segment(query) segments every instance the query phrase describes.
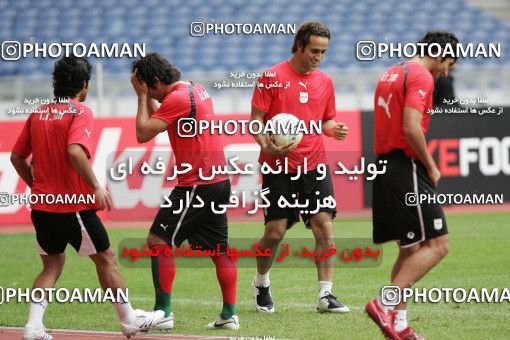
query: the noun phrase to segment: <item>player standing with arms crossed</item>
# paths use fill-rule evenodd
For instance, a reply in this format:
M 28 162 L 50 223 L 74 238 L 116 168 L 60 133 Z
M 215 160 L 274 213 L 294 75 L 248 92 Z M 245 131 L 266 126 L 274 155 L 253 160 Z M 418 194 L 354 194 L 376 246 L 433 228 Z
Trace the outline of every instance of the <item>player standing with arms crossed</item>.
M 40 202 L 31 205 L 31 216 L 36 232 L 37 244 L 44 268 L 34 281 L 33 288 L 53 288 L 62 271 L 65 261 L 65 248 L 69 242 L 81 256 L 89 256 L 95 264 L 101 287 L 114 291 L 126 289 L 115 260 L 115 254 L 110 245 L 107 233 L 101 221 L 96 214 L 96 210 L 111 209 L 111 200 L 108 192 L 99 185 L 90 165 L 91 135 L 93 131 L 93 115 L 91 109 L 81 103 L 86 99 L 91 72 L 91 66 L 85 58 L 64 57 L 56 63 L 53 74 L 54 97 L 64 98 L 69 101 L 46 105 L 38 108 L 41 113 L 34 113 L 29 116 L 11 154 L 11 161 L 20 177 L 31 189 L 31 194 L 40 195 L 87 195 L 94 194 L 96 204 L 79 203 L 75 204 L 47 204 Z M 120 320 L 123 334 L 129 337 L 139 331 L 147 329 L 159 323 L 163 316 L 162 312 L 147 312 L 133 309 L 128 301 L 113 303 Z M 28 340 L 38 339 L 47 340 L 54 339 L 44 330 L 43 317 L 48 304 L 46 299 L 39 303 L 31 302 L 28 322 L 25 327 L 23 339 Z M 26 160 L 32 153 L 33 176 Z M 65 112 L 60 115 L 53 112 Z
M 453 34 L 445 32 L 428 32 L 419 43 L 427 44 L 426 55 L 416 57 L 408 61 L 390 68 L 382 75 L 377 84 L 374 101 L 375 149 L 379 161 L 387 161 L 387 172 L 374 180 L 373 189 L 373 241 L 377 244 L 395 240 L 399 247 L 399 254 L 391 273 L 391 284 L 401 290 L 408 288 L 419 280 L 443 259 L 448 251 L 448 232 L 443 211 L 439 204 L 421 204 L 417 200 L 409 202 L 409 195 L 413 195 L 417 198 L 419 194 L 426 193 L 435 195 L 437 185 L 441 175 L 431 155 L 428 151 L 425 136 L 428 129 L 433 101 L 434 83 L 439 77 L 447 75 L 457 58 L 453 56 L 441 56 L 448 43 L 455 52 L 458 40 Z M 408 325 L 406 305 L 396 295 L 397 301 L 388 301 L 388 297 L 396 294 L 385 295 L 383 290 L 381 297 L 371 301 L 365 306 L 366 311 L 387 337 L 394 339 L 420 339 Z M 436 44 L 435 48 L 427 49 L 431 44 Z
M 289 113 L 306 122 L 315 121 L 322 121 L 322 131 L 326 136 L 341 140 L 345 138 L 348 130 L 345 125 L 334 121 L 336 115 L 335 96 L 332 80 L 318 68 L 327 50 L 331 34 L 327 27 L 318 22 L 305 22 L 300 27 L 295 37 L 292 49 L 292 57 L 268 69 L 259 79 L 253 94 L 251 120 L 257 120 L 263 124 L 279 113 Z M 276 146 L 268 135 L 261 134 L 253 136 L 261 148 L 259 162 L 275 166 L 277 161 L 287 157 L 289 161 L 289 172 L 296 172 L 297 166 L 303 166 L 306 157 L 308 174 L 302 174 L 298 180 L 292 181 L 293 174 L 264 174 L 262 187 L 270 190 L 266 196 L 272 205 L 264 210 L 265 226 L 264 235 L 260 241 L 262 249 L 270 248 L 274 257 L 257 257 L 257 273 L 252 284 L 257 312 L 273 313 L 275 310 L 271 295 L 269 273 L 278 246 L 288 229 L 299 221 L 299 209 L 283 209 L 275 205 L 281 195 L 289 201 L 293 201 L 292 194 L 299 194 L 299 200 L 310 199 L 311 203 L 307 209 L 314 211 L 317 207 L 317 200 L 330 196 L 334 196 L 332 183 L 328 167 L 326 178 L 317 181 L 317 165 L 327 161 L 321 134 L 305 134 L 297 147 L 291 142 L 281 146 Z M 317 261 L 319 293 L 317 311 L 322 312 L 346 313 L 350 309 L 341 303 L 332 294 L 334 259 L 330 258 L 325 261 Z M 336 213 L 335 209 L 321 207 L 317 214 L 301 214 L 306 227 L 312 229 L 316 242 L 316 248 L 320 254 L 333 244 L 333 231 L 332 220 Z M 282 84 L 289 84 L 288 88 L 269 86 L 276 81 Z
M 174 325 L 174 317 L 171 307 L 171 292 L 176 269 L 174 257 L 164 255 L 165 246 L 178 247 L 187 239 L 193 246 L 201 246 L 201 250 L 216 250 L 218 245 L 221 247 L 221 255 L 211 257 L 216 267 L 216 272 L 223 296 L 223 308 L 219 318 L 206 326 L 211 329 L 239 330 L 239 321 L 236 304 L 237 274 L 236 264 L 226 254 L 228 239 L 228 225 L 226 213 L 218 214 L 212 212 L 210 204 L 226 204 L 230 199 L 230 181 L 226 175 L 217 175 L 211 180 L 200 179 L 199 168 L 207 176 L 211 175 L 212 167 L 226 165 L 220 136 L 209 132 L 199 133 L 195 130 L 196 135 L 183 137 L 184 125 L 180 119 L 195 120 L 195 129 L 199 120 L 213 120 L 215 115 L 212 101 L 205 89 L 198 83 L 182 81 L 180 71 L 155 52 L 134 62 L 132 68 L 131 82 L 138 97 L 138 108 L 136 120 L 137 141 L 143 144 L 162 132 L 167 131 L 175 158 L 175 163 L 180 171 L 184 168 L 183 163 L 192 165 L 192 170 L 177 176 L 178 184 L 170 194 L 171 207 L 161 207 L 149 232 L 148 240 L 149 246 L 155 250 L 160 250 L 160 256 L 151 257 L 153 278 L 156 297 L 155 310 L 165 310 L 165 318 L 156 329 L 172 329 Z M 173 213 L 173 207 L 179 206 L 188 194 L 190 203 L 178 214 Z M 197 195 L 205 203 L 201 209 L 190 206 L 197 203 Z M 162 104 L 158 109 L 154 99 Z

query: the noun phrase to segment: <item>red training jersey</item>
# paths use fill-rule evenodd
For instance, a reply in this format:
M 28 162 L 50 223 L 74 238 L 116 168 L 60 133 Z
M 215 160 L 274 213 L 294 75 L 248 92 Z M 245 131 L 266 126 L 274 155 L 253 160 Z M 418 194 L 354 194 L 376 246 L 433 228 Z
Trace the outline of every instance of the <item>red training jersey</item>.
M 19 137 L 13 148 L 14 152 L 26 159 L 32 153 L 33 177 L 33 185 L 30 193 L 37 195 L 75 195 L 77 201 L 80 194 L 87 200 L 87 195 L 92 195 L 93 191 L 76 171 L 69 160 L 67 148 L 72 144 L 80 144 L 90 159 L 90 141 L 93 130 L 93 114 L 90 108 L 71 98 L 68 103 L 57 103 L 40 106 L 37 111 L 29 116 Z M 97 205 L 88 203 L 64 204 L 46 204 L 39 201 L 31 205 L 32 209 L 50 212 L 64 213 L 85 210 L 97 210 Z
M 178 82 L 166 96 L 158 110 L 153 113 L 151 117 L 165 121 L 168 125 L 167 132 L 175 157 L 176 165 L 178 170 L 187 169 L 180 164 L 187 163 L 192 166 L 191 170 L 177 176 L 178 186 L 191 186 L 216 183 L 228 179 L 227 175 L 216 175 L 210 180 L 201 179 L 199 175 L 199 169 L 202 169 L 203 177 L 211 177 L 213 167 L 223 166 L 226 164 L 220 135 L 211 133 L 209 128 L 193 136 L 193 130 L 189 131 L 184 122 L 179 123 L 180 118 L 190 118 L 192 107 L 188 84 Z M 212 100 L 201 84 L 193 83 L 192 90 L 196 115 L 195 119 L 197 123 L 194 129 L 197 129 L 199 120 L 214 121 L 215 117 Z M 179 133 L 187 137 L 179 136 Z
M 254 91 L 251 104 L 258 109 L 265 112 L 264 123 L 279 113 L 290 113 L 305 122 L 308 129 L 310 121 L 323 122 L 335 118 L 336 113 L 334 87 L 331 78 L 321 71 L 317 69 L 308 74 L 300 74 L 291 67 L 290 63 L 286 60 L 266 70 L 260 78 Z M 278 159 L 283 163 L 283 158 L 288 157 L 290 172 L 294 172 L 298 165 L 303 165 L 303 159 L 307 158 L 307 170 L 315 170 L 320 163 L 326 163 L 325 149 L 321 134 L 304 134 L 298 146 L 287 155 L 272 156 L 261 151 L 259 158 L 259 164 L 265 162 L 274 167 Z
M 379 79 L 376 86 L 374 101 L 374 132 L 375 154 L 381 154 L 388 153 L 395 149 L 402 149 L 408 157 L 415 159 L 418 157 L 409 144 L 403 132 L 403 119 L 404 107 L 408 106 L 416 109 L 423 114 L 421 125 L 424 134 L 426 135 L 430 120 L 430 110 L 433 105 L 433 100 L 434 82 L 432 74 L 420 64 L 414 61 L 406 62 L 408 69 L 404 94 L 404 87 L 405 69 L 404 65 L 396 65 L 389 68 Z

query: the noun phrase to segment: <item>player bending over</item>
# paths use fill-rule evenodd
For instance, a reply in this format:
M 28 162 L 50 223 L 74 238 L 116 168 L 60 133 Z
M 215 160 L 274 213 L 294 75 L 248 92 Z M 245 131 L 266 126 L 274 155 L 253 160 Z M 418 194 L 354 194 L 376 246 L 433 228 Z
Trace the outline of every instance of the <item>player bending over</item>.
M 192 137 L 181 137 L 179 133 L 189 131 L 187 127 L 178 125 L 181 118 L 195 119 L 197 121 L 214 119 L 214 111 L 212 101 L 205 89 L 200 84 L 189 81 L 181 81 L 181 72 L 159 55 L 154 53 L 133 62 L 131 81 L 138 98 L 138 108 L 136 120 L 136 131 L 138 143 L 148 142 L 161 132 L 167 131 L 178 170 L 182 170 L 185 162 L 192 165 L 192 170 L 177 176 L 178 184 L 170 194 L 171 207 L 161 207 L 149 231 L 148 242 L 151 248 L 155 250 L 163 250 L 166 246 L 178 247 L 187 239 L 193 247 L 200 246 L 202 250 L 216 250 L 219 244 L 221 256 L 212 256 L 223 297 L 223 308 L 219 318 L 206 326 L 212 329 L 216 328 L 235 330 L 240 329 L 236 306 L 237 272 L 236 264 L 227 256 L 228 226 L 226 213 L 218 214 L 212 212 L 210 204 L 227 204 L 230 196 L 230 182 L 226 175 L 218 175 L 210 180 L 202 180 L 199 175 L 199 168 L 208 177 L 211 173 L 213 167 L 226 165 L 222 143 L 219 134 L 202 133 Z M 173 329 L 174 323 L 171 301 L 172 286 L 175 275 L 175 264 L 173 256 L 167 256 L 161 251 L 158 257 L 151 257 L 153 279 L 156 298 L 154 309 L 165 311 L 165 319 L 155 328 L 162 329 Z M 180 214 L 173 214 L 174 207 L 179 206 L 188 194 L 190 206 L 185 206 Z M 203 208 L 194 208 L 198 200 L 197 195 L 204 203 Z M 154 100 L 160 101 L 161 105 L 158 109 Z
M 377 83 L 374 100 L 375 142 L 375 152 L 378 156 L 378 161 L 387 161 L 387 170 L 385 174 L 377 176 L 373 184 L 373 241 L 377 244 L 395 240 L 399 247 L 399 254 L 391 273 L 391 284 L 402 289 L 411 287 L 443 259 L 448 251 L 448 232 L 444 214 L 440 204 L 409 204 L 408 197 L 426 193 L 434 195 L 441 175 L 427 147 L 425 136 L 429 127 L 430 113 L 433 103 L 434 81 L 442 76 L 446 76 L 456 61 L 456 57 L 441 56 L 433 57 L 427 54 L 389 68 L 381 77 Z M 419 338 L 408 325 L 406 303 L 400 301 L 398 294 L 383 291 L 381 297 L 370 301 L 366 306 L 366 311 L 387 337 L 394 339 L 415 339 Z M 433 55 L 442 54 L 447 43 L 455 51 L 458 40 L 453 34 L 445 32 L 429 32 L 422 38 L 421 43 L 438 45 L 425 50 Z

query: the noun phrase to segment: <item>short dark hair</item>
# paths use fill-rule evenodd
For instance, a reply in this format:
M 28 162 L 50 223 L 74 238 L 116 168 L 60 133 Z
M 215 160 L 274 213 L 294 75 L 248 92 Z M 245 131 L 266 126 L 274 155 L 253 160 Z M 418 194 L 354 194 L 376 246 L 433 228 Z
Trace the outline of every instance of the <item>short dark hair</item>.
M 155 78 L 168 85 L 176 82 L 181 79 L 181 74 L 179 70 L 172 65 L 164 58 L 157 53 L 151 53 L 133 62 L 131 70 L 133 72 L 137 69 L 137 78 L 144 81 L 150 87 L 154 88 L 156 82 Z
M 446 58 L 451 58 L 457 60 L 458 56 L 456 53 L 456 47 L 459 42 L 458 38 L 452 33 L 443 31 L 430 31 L 418 42 L 420 43 L 429 45 L 430 44 L 437 44 L 441 47 L 439 51 L 437 46 L 431 46 L 430 51 L 427 46 L 424 50 L 425 53 L 430 56 L 429 52 L 433 55 L 437 55 L 440 54 L 447 44 L 450 44 L 454 52 L 454 55 L 448 55 L 441 59 L 443 60 Z
M 313 21 L 303 22 L 299 28 L 298 32 L 294 38 L 294 42 L 292 47 L 291 52 L 294 53 L 298 50 L 298 45 L 300 45 L 302 50 L 308 45 L 310 41 L 310 37 L 313 35 L 323 37 L 329 39 L 331 38 L 331 34 L 329 30 L 326 26 L 319 22 Z
M 91 73 L 92 67 L 86 58 L 73 56 L 65 57 L 57 62 L 54 67 L 53 76 L 53 91 L 55 97 L 65 97 L 74 98 L 84 87 L 84 81 L 88 84 L 91 77 Z

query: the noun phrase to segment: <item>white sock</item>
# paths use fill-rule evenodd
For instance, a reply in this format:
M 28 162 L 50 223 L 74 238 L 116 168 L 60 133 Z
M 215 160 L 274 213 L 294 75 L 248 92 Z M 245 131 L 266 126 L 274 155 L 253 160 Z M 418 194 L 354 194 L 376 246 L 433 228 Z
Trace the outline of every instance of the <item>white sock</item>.
M 332 287 L 333 283 L 332 282 L 322 281 L 318 281 L 319 289 L 319 298 L 320 298 L 326 295 L 326 292 L 328 292 L 331 294 Z
M 117 303 L 117 302 L 112 304 L 117 313 L 119 318 L 120 322 L 124 324 L 128 324 L 132 323 L 135 319 L 135 313 L 132 307 L 129 302 L 125 302 Z
M 407 318 L 407 310 L 397 310 L 397 317 L 395 323 L 395 329 L 398 333 L 399 332 L 403 330 L 408 327 Z
M 380 298 L 378 298 L 379 302 L 384 309 L 385 309 L 385 310 L 387 314 L 389 310 L 393 310 L 394 308 L 394 306 L 390 306 L 386 305 L 382 302 Z
M 42 302 L 32 302 L 30 303 L 29 312 L 29 318 L 27 324 L 28 325 L 32 326 L 35 328 L 42 328 L 43 326 L 43 318 L 45 310 L 48 306 L 48 302 L 45 298 Z
M 257 272 L 256 275 L 255 282 L 255 286 L 260 286 L 267 287 L 270 285 L 269 274 L 270 273 L 269 271 L 265 274 L 261 274 Z

